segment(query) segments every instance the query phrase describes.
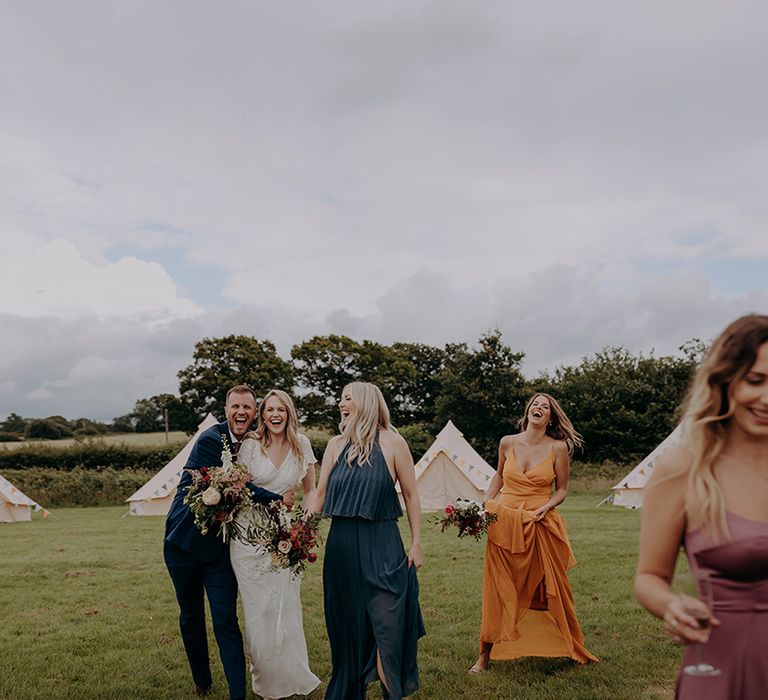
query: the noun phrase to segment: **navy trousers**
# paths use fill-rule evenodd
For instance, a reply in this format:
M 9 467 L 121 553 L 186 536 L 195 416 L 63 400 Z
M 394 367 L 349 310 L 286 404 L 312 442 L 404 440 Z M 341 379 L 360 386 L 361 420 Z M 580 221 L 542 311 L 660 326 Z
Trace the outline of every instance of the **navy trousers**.
M 205 619 L 204 594 L 208 597 L 214 633 L 232 700 L 246 697 L 246 671 L 242 636 L 237 617 L 237 581 L 230 563 L 228 548 L 224 548 L 221 555 L 212 562 L 206 562 L 167 541 L 164 544 L 164 559 L 174 586 L 180 610 L 180 631 L 194 681 L 199 687 L 206 688 L 212 684 Z

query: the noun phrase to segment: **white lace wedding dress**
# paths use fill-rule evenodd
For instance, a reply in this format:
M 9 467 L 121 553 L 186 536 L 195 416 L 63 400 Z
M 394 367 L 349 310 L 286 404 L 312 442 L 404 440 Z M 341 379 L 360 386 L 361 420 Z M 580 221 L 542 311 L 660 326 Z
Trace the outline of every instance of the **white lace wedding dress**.
M 320 679 L 309 669 L 300 598 L 300 577 L 291 578 L 289 570 L 270 571 L 271 557 L 260 548 L 232 539 L 230 545 L 231 562 L 237 578 L 244 612 L 244 646 L 250 665 L 253 689 L 260 696 L 270 698 L 283 698 L 294 694 L 306 695 L 319 685 Z M 276 467 L 255 439 L 245 439 L 238 453 L 237 460 L 249 468 L 254 484 L 280 494 L 299 485 L 308 468 L 315 460 L 308 438 L 299 434 L 304 453 L 300 461 L 290 450 L 282 465 Z

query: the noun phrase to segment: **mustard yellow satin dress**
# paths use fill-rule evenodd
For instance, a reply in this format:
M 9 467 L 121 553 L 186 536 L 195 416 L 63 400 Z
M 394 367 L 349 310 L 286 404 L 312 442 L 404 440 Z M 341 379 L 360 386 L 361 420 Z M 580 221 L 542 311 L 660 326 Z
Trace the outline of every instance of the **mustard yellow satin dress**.
M 576 563 L 571 550 L 564 521 L 555 509 L 550 510 L 540 522 L 534 522 L 532 513 L 549 500 L 555 478 L 554 444 L 548 456 L 523 474 L 511 449 L 504 464 L 502 488 L 496 498 L 486 503 L 487 511 L 497 514 L 497 520 L 489 526 L 484 567 L 481 633 L 480 642 L 492 643 L 491 660 L 506 660 L 526 656 L 551 657 L 569 657 L 582 664 L 599 660 L 586 649 L 582 632 L 576 617 L 573 597 L 566 571 Z

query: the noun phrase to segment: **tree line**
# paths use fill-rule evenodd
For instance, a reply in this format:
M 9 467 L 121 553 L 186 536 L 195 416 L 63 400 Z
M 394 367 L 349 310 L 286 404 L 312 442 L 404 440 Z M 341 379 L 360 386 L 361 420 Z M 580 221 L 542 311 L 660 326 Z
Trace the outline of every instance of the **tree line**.
M 138 400 L 132 412 L 115 418 L 111 425 L 82 423 L 87 430 L 154 432 L 165 428 L 193 432 L 206 412 L 221 417 L 227 389 L 234 384 L 247 383 L 261 396 L 270 388 L 282 388 L 294 396 L 304 426 L 333 429 L 339 420 L 336 403 L 344 385 L 357 379 L 374 382 L 381 388 L 391 410 L 393 421 L 411 441 L 423 446 L 451 419 L 483 456 L 494 465 L 498 440 L 504 434 L 515 432 L 527 398 L 535 391 L 544 391 L 556 397 L 586 441 L 580 459 L 596 462 L 607 460 L 626 461 L 648 453 L 670 432 L 679 418 L 677 410 L 705 347 L 696 339 L 681 347 L 678 355 L 633 354 L 622 348 L 608 348 L 584 358 L 577 366 L 563 366 L 528 380 L 521 371 L 524 353 L 511 350 L 497 330 L 482 335 L 474 346 L 454 342 L 441 348 L 425 344 L 399 342 L 388 345 L 366 340 L 360 342 L 342 335 L 317 336 L 292 347 L 290 360 L 280 358 L 272 341 L 241 335 L 202 339 L 195 346 L 192 363 L 178 373 L 179 394 L 162 394 Z M 1 428 L 9 432 L 8 423 L 13 418 L 18 429 L 18 417 L 13 413 Z M 26 434 L 41 430 L 26 421 Z

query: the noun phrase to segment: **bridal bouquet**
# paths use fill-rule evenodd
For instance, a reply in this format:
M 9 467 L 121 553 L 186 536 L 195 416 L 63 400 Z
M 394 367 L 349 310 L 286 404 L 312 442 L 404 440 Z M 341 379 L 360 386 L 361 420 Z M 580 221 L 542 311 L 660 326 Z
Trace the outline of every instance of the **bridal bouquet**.
M 319 540 L 318 528 L 322 517 L 321 513 L 303 515 L 299 506 L 292 514 L 281 501 L 272 501 L 265 504 L 260 504 L 255 510 L 262 516 L 252 519 L 244 540 L 262 547 L 271 555 L 273 570 L 289 569 L 294 577 L 303 572 L 307 563 L 313 563 L 318 559 L 314 550 Z
M 188 488 L 184 500 L 194 515 L 194 523 L 204 536 L 213 527 L 217 526 L 224 543 L 235 537 L 243 539 L 245 532 L 244 526 L 236 520 L 236 516 L 241 509 L 252 505 L 251 495 L 246 484 L 250 478 L 248 471 L 244 466 L 234 461 L 225 437 L 222 436 L 223 445 L 222 458 L 222 466 L 208 467 L 204 466 L 197 469 L 190 469 L 192 482 Z
M 489 524 L 496 521 L 497 517 L 495 513 L 486 512 L 479 503 L 465 499 L 457 499 L 454 503 L 446 506 L 444 510 L 444 515 L 437 523 L 443 533 L 450 525 L 458 528 L 457 536 L 460 538 L 466 535 L 472 535 L 478 541 L 482 534 L 487 532 Z

